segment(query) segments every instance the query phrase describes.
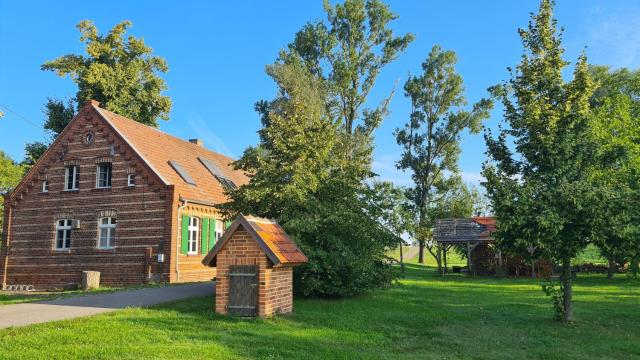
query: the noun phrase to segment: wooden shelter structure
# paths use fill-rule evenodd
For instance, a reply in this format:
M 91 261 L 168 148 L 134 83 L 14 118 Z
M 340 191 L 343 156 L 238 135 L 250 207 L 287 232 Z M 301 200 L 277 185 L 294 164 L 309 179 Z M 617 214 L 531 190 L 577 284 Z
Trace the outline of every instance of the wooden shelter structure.
M 472 258 L 471 253 L 478 245 L 496 243 L 492 235 L 496 230 L 496 219 L 493 217 L 472 217 L 470 218 L 456 218 L 440 219 L 436 220 L 434 232 L 433 236 L 438 246 L 444 248 L 445 252 L 451 247 L 455 245 L 466 245 L 467 251 L 467 267 L 469 274 L 474 273 Z M 500 267 L 502 264 L 502 256 L 498 252 L 498 260 Z M 443 276 L 445 271 L 445 267 L 443 265 L 442 270 Z

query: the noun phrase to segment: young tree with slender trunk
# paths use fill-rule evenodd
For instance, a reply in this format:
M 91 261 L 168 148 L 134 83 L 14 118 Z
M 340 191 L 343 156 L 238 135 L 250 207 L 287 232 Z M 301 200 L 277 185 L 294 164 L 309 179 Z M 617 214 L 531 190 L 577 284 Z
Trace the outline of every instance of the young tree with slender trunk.
M 511 79 L 491 89 L 492 94 L 503 103 L 504 111 L 499 136 L 495 139 L 488 130 L 485 135 L 489 159 L 484 165 L 483 174 L 486 178 L 485 186 L 498 222 L 498 229 L 495 235 L 498 245 L 505 249 L 521 249 L 530 247 L 561 264 L 561 317 L 565 322 L 572 319 L 572 290 L 571 259 L 587 245 L 593 226 L 590 215 L 590 208 L 594 198 L 594 192 L 588 177 L 595 164 L 594 157 L 595 145 L 589 135 L 590 99 L 595 88 L 588 70 L 587 60 L 584 54 L 579 57 L 570 82 L 563 80 L 563 69 L 569 64 L 562 58 L 561 33 L 553 16 L 554 0 L 542 0 L 537 14 L 532 15 L 527 29 L 520 29 L 519 33 L 525 49 L 521 61 L 511 73 Z
M 431 236 L 431 230 L 434 226 L 435 218 L 434 207 L 452 191 L 460 186 L 461 181 L 458 165 L 461 137 L 464 132 L 477 133 L 481 130 L 481 121 L 488 117 L 492 104 L 487 100 L 483 100 L 473 105 L 471 110 L 464 110 L 466 103 L 462 77 L 455 71 L 456 57 L 454 51 L 444 51 L 438 46 L 434 46 L 428 57 L 422 65 L 423 74 L 409 78 L 404 87 L 406 95 L 411 99 L 412 109 L 409 122 L 402 129 L 395 129 L 396 142 L 404 148 L 396 167 L 411 172 L 414 185 L 408 191 L 417 216 L 417 224 L 415 228 L 415 236 L 419 245 L 419 262 L 424 264 L 424 253 L 425 247 L 436 260 L 440 271 L 441 262 Z

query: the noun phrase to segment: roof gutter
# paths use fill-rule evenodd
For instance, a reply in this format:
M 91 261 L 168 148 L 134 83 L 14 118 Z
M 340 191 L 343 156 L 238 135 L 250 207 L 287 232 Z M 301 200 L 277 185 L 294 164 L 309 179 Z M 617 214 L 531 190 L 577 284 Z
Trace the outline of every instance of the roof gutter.
M 211 202 L 201 200 L 185 198 L 181 196 L 179 198 L 181 202 L 196 204 L 200 205 L 204 205 L 208 206 L 217 207 L 219 206 L 219 204 Z

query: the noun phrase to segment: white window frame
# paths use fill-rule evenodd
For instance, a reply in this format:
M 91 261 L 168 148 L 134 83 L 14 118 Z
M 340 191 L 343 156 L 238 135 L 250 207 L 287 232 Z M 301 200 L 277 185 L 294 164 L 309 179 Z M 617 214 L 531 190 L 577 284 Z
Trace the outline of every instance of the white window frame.
M 44 193 L 48 193 L 49 191 L 49 184 L 48 180 L 43 180 L 42 185 L 42 192 Z
M 115 217 L 102 217 L 98 219 L 98 228 L 97 249 L 113 249 L 115 246 L 116 232 L 117 222 Z M 107 245 L 102 245 L 101 243 L 103 231 L 106 233 Z M 106 223 L 102 222 L 106 219 Z
M 70 241 L 71 241 L 72 219 L 60 219 L 56 221 L 55 226 L 56 231 L 54 247 L 57 250 L 66 250 L 70 249 L 71 245 Z M 62 240 L 62 247 L 59 246 L 59 240 Z M 62 232 L 62 239 L 60 239 L 60 232 Z
M 111 188 L 112 186 L 112 175 L 113 171 L 112 164 L 110 163 L 101 163 L 96 166 L 96 188 Z M 106 180 L 106 183 L 103 187 L 101 184 L 101 170 L 102 166 L 108 169 L 108 176 Z
M 222 220 L 216 219 L 215 222 L 215 235 L 216 233 L 215 239 L 216 244 L 221 238 L 224 233 L 224 222 L 223 224 Z
M 127 186 L 130 187 L 135 187 L 135 174 L 133 173 L 131 173 L 127 175 Z
M 187 254 L 198 254 L 198 246 L 200 230 L 199 226 L 200 224 L 200 220 L 198 217 L 190 216 L 188 219 L 189 223 L 188 224 L 188 233 Z
M 70 165 L 72 166 L 67 166 L 65 169 L 65 181 L 64 190 L 66 191 L 70 191 L 79 190 L 79 178 L 78 180 L 79 172 L 79 166 L 77 165 Z M 71 188 L 69 188 L 69 179 L 71 175 L 72 177 Z M 69 173 L 73 170 L 73 174 Z

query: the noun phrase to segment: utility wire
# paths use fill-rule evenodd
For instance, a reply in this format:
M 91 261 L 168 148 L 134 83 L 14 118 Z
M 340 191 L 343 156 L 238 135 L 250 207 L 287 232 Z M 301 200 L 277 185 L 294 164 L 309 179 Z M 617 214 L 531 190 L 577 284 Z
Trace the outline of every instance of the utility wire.
M 41 127 L 30 120 L 26 117 L 13 110 L 5 105 L 1 104 L 0 103 L 0 108 L 3 108 L 9 112 L 13 113 L 15 115 L 19 118 L 25 121 L 29 124 L 38 129 Z M 1 114 L 0 117 L 2 117 Z M 0 114 L 2 113 L 1 111 Z

